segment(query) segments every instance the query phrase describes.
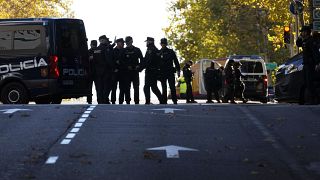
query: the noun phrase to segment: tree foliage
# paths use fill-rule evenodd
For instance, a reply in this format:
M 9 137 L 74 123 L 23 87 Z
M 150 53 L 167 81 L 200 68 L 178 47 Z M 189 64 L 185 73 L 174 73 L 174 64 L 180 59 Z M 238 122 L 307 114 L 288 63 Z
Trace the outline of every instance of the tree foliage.
M 0 18 L 16 18 L 39 17 L 73 17 L 74 15 L 72 11 L 71 10 L 71 6 L 73 2 L 72 0 L 0 0 Z
M 288 9 L 291 0 L 278 1 L 274 0 L 176 0 L 171 5 L 169 9 L 171 13 L 170 20 L 170 25 L 164 29 L 168 38 L 184 60 L 196 60 L 202 58 L 214 58 L 225 57 L 232 54 L 256 54 L 264 56 L 271 61 L 281 62 L 289 56 L 289 51 L 285 46 L 283 42 L 283 29 L 285 25 L 289 25 L 294 20 Z

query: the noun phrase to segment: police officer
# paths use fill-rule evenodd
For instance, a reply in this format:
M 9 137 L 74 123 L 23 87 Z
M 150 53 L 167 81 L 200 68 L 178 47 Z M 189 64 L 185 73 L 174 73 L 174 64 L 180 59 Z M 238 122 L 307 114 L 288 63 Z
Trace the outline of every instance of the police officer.
M 133 45 L 133 40 L 131 36 L 127 36 L 125 39 L 126 46 L 125 51 L 125 62 L 127 73 L 125 76 L 129 79 L 125 80 L 127 81 L 127 85 L 126 85 L 124 94 L 125 94 L 127 104 L 129 101 L 129 104 L 131 99 L 130 97 L 130 93 L 131 83 L 132 83 L 134 91 L 134 100 L 135 104 L 139 104 L 139 83 L 140 85 L 139 78 L 139 71 L 141 71 L 140 63 L 143 61 L 143 56 L 141 50 Z
M 114 49 L 114 60 L 115 66 L 113 71 L 112 80 L 112 87 L 111 100 L 112 104 L 115 104 L 116 100 L 116 95 L 118 84 L 119 84 L 120 93 L 119 97 L 123 97 L 124 93 L 123 88 L 121 88 L 121 85 L 123 85 L 122 81 L 123 77 L 121 77 L 121 72 L 120 67 L 122 62 L 123 64 L 125 55 L 124 52 L 124 42 L 123 38 L 122 38 L 115 40 L 116 46 Z M 121 103 L 119 99 L 119 104 L 123 104 L 123 100 Z
M 89 94 L 87 96 L 87 102 L 88 104 L 92 104 L 92 87 L 94 79 L 93 76 L 94 72 L 92 71 L 94 70 L 93 63 L 93 59 L 94 49 L 98 48 L 97 47 L 97 42 L 96 40 L 92 40 L 90 44 L 90 48 L 91 47 L 88 51 L 89 57 L 89 83 L 88 81 L 89 85 Z
M 219 69 L 215 69 L 215 64 L 212 60 L 211 65 L 211 66 L 206 69 L 205 74 L 205 86 L 207 93 L 207 102 L 205 103 L 214 103 L 212 100 L 212 95 L 214 92 L 215 98 L 220 104 L 219 90 L 221 89 L 221 83 L 222 79 L 221 78 L 222 74 L 221 74 Z
M 162 93 L 163 99 L 165 104 L 167 104 L 167 81 L 168 81 L 171 93 L 173 103 L 177 105 L 177 100 L 175 84 L 175 72 L 177 72 L 179 78 L 180 76 L 180 66 L 175 52 L 167 47 L 168 43 L 166 38 L 162 38 L 160 42 L 161 48 L 160 53 L 159 53 L 161 61 L 160 66 L 160 79 L 162 87 Z M 175 67 L 172 67 L 174 63 Z
M 240 63 L 242 62 L 235 62 L 234 65 L 235 82 L 235 97 L 239 98 L 244 102 L 242 103 L 246 103 L 247 101 L 244 97 L 245 85 L 242 80 L 242 78 L 246 77 L 243 75 L 242 74 L 240 68 L 242 64 Z
M 224 70 L 225 74 L 226 88 L 226 93 L 223 101 L 227 103 L 230 100 L 231 103 L 236 104 L 236 102 L 234 100 L 235 82 L 234 65 L 234 60 L 230 59 Z
M 183 68 L 183 75 L 187 86 L 186 97 L 186 103 L 197 103 L 194 99 L 192 91 L 192 84 L 193 74 L 191 70 L 191 67 L 193 63 L 191 60 L 189 62 L 188 60 Z
M 315 88 L 314 84 L 315 70 L 316 65 L 314 57 L 317 53 L 315 41 L 311 34 L 311 30 L 310 26 L 303 26 L 300 31 L 301 33 L 299 37 L 296 42 L 296 43 L 298 47 L 302 47 L 303 51 L 303 62 L 304 84 L 306 89 L 305 92 L 305 104 L 316 104 L 315 100 L 316 94 Z
M 110 104 L 109 100 L 109 96 L 112 84 L 112 74 L 114 65 L 113 58 L 113 48 L 111 47 L 109 39 L 104 35 L 103 35 L 99 37 L 99 42 L 100 42 L 99 46 L 95 49 L 94 50 L 93 58 L 94 68 L 94 80 L 96 88 L 97 94 L 97 98 L 98 104 Z
M 150 99 L 150 88 L 151 88 L 153 92 L 157 97 L 160 103 L 160 104 L 164 104 L 163 99 L 160 91 L 157 86 L 157 80 L 159 75 L 160 67 L 160 57 L 158 56 L 159 52 L 159 51 L 154 44 L 154 38 L 150 37 L 147 37 L 146 43 L 147 47 L 147 51 L 141 68 L 145 69 L 145 80 L 144 91 L 146 100 L 146 104 L 151 104 Z

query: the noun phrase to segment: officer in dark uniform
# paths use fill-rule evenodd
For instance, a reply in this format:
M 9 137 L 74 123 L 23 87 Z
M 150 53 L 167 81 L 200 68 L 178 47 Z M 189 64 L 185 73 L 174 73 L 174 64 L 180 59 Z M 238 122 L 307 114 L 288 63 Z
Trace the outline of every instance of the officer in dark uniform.
M 126 46 L 125 51 L 125 62 L 127 73 L 125 76 L 127 77 L 127 83 L 126 88 L 124 93 L 126 97 L 126 101 L 127 103 L 131 101 L 130 95 L 131 83 L 133 84 L 134 94 L 134 100 L 135 104 L 139 104 L 139 71 L 141 71 L 140 63 L 143 61 L 143 56 L 141 50 L 133 45 L 133 41 L 132 37 L 128 36 L 125 39 Z
M 173 103 L 177 105 L 177 98 L 175 84 L 175 72 L 177 72 L 179 78 L 180 76 L 180 66 L 175 52 L 167 47 L 168 43 L 166 38 L 162 38 L 160 42 L 161 47 L 160 54 L 159 53 L 161 61 L 160 66 L 160 79 L 162 87 L 162 93 L 163 99 L 165 104 L 167 104 L 167 81 L 168 81 L 171 93 Z M 175 67 L 172 67 L 174 63 Z
M 242 75 L 240 68 L 242 64 L 240 63 L 242 62 L 235 62 L 234 65 L 235 82 L 235 97 L 239 98 L 244 102 L 242 103 L 246 103 L 247 101 L 244 97 L 245 85 L 243 81 L 241 80 L 246 76 Z
M 109 95 L 111 90 L 112 84 L 112 75 L 114 66 L 113 57 L 113 49 L 108 38 L 104 35 L 99 37 L 99 42 L 100 42 L 99 46 L 95 49 L 94 50 L 93 58 L 94 66 L 94 80 L 96 88 L 97 94 L 97 98 L 98 104 L 110 104 L 109 99 Z
M 236 102 L 234 100 L 235 83 L 235 79 L 234 66 L 234 60 L 229 60 L 229 61 L 224 70 L 225 74 L 226 88 L 226 93 L 223 101 L 227 103 L 230 100 L 231 103 L 236 104 Z
M 211 66 L 206 69 L 205 74 L 205 86 L 207 93 L 207 102 L 205 103 L 214 103 L 212 100 L 212 93 L 214 93 L 216 101 L 217 100 L 219 104 L 220 102 L 219 91 L 221 88 L 222 75 L 220 70 L 219 69 L 215 69 L 215 64 L 212 60 L 211 65 Z
M 115 104 L 116 100 L 116 95 L 118 84 L 119 83 L 120 94 L 119 97 L 123 97 L 124 93 L 123 88 L 120 86 L 124 84 L 120 81 L 124 78 L 122 77 L 121 76 L 120 67 L 120 63 L 123 63 L 124 61 L 125 54 L 124 53 L 124 42 L 123 38 L 121 38 L 114 41 L 116 42 L 116 46 L 113 50 L 114 54 L 114 60 L 115 66 L 113 71 L 112 82 L 112 87 L 111 100 L 112 104 Z M 119 99 L 119 104 L 121 104 L 124 102 L 121 103 Z
M 159 51 L 154 44 L 154 38 L 150 37 L 148 37 L 146 41 L 147 45 L 147 51 L 144 60 L 142 64 L 142 68 L 145 69 L 145 80 L 144 91 L 146 100 L 146 104 L 151 104 L 150 99 L 150 88 L 151 88 L 153 92 L 157 97 L 160 103 L 160 104 L 164 104 L 163 99 L 160 91 L 157 86 L 157 80 L 159 76 L 160 66 L 160 57 L 158 56 L 159 52 Z
M 315 56 L 317 52 L 316 46 L 317 46 L 316 42 L 317 43 L 314 39 L 311 34 L 311 30 L 310 26 L 304 26 L 300 29 L 301 34 L 298 39 L 297 38 L 296 44 L 298 47 L 302 47 L 303 51 L 303 62 L 304 84 L 306 89 L 305 92 L 305 104 L 316 104 L 315 100 L 316 94 L 314 83 L 315 71 L 316 65 L 314 56 Z
M 190 61 L 186 62 L 185 66 L 183 68 L 183 75 L 187 86 L 186 95 L 186 103 L 197 103 L 194 99 L 192 91 L 192 86 L 193 74 L 191 70 L 191 67 L 193 63 L 190 59 Z
M 93 61 L 94 48 L 95 50 L 97 47 L 97 42 L 96 40 L 92 40 L 90 44 L 90 48 L 91 47 L 88 51 L 89 57 L 89 83 L 88 81 L 89 89 L 89 93 L 87 97 L 87 102 L 88 104 L 92 104 L 92 87 L 94 79 L 93 76 L 94 72 L 93 71 L 94 69 L 93 64 L 94 66 Z

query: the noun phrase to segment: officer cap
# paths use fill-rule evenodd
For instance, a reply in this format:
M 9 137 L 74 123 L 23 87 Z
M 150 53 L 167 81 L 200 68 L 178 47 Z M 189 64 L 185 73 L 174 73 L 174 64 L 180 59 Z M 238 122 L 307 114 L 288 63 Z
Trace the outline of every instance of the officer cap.
M 120 38 L 116 40 L 116 44 L 117 43 L 121 42 L 124 43 L 124 39 L 122 38 Z
M 99 40 L 103 39 L 110 40 L 105 36 L 107 35 L 103 35 L 99 37 Z
M 228 64 L 232 65 L 236 62 L 232 59 L 230 59 L 228 63 Z
M 302 32 L 311 32 L 311 27 L 309 26 L 302 26 L 301 30 L 299 31 Z
M 89 44 L 97 46 L 97 40 L 91 40 L 91 43 Z
M 242 64 L 240 61 L 236 61 L 235 63 L 234 61 L 234 65 L 239 66 L 243 65 Z
M 126 38 L 125 36 L 125 42 L 129 42 L 133 40 L 131 36 L 127 36 Z
M 160 44 L 164 44 L 167 45 L 168 43 L 166 38 L 162 38 L 160 41 Z
M 186 62 L 191 65 L 194 63 L 192 62 L 194 61 L 190 60 Z
M 147 37 L 147 40 L 145 42 L 149 41 L 154 42 L 154 38 L 151 37 Z

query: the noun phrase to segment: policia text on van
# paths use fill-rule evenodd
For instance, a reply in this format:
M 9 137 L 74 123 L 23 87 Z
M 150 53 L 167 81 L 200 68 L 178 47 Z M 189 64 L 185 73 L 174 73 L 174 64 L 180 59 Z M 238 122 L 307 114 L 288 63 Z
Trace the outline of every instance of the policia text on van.
M 87 95 L 89 91 L 88 87 L 88 63 L 87 40 L 84 25 L 82 20 L 74 19 L 64 19 L 45 18 L 41 19 L 14 19 L 0 20 L 0 99 L 2 103 L 10 104 L 21 103 L 27 103 L 32 100 L 38 103 L 60 103 L 63 98 L 75 98 Z

